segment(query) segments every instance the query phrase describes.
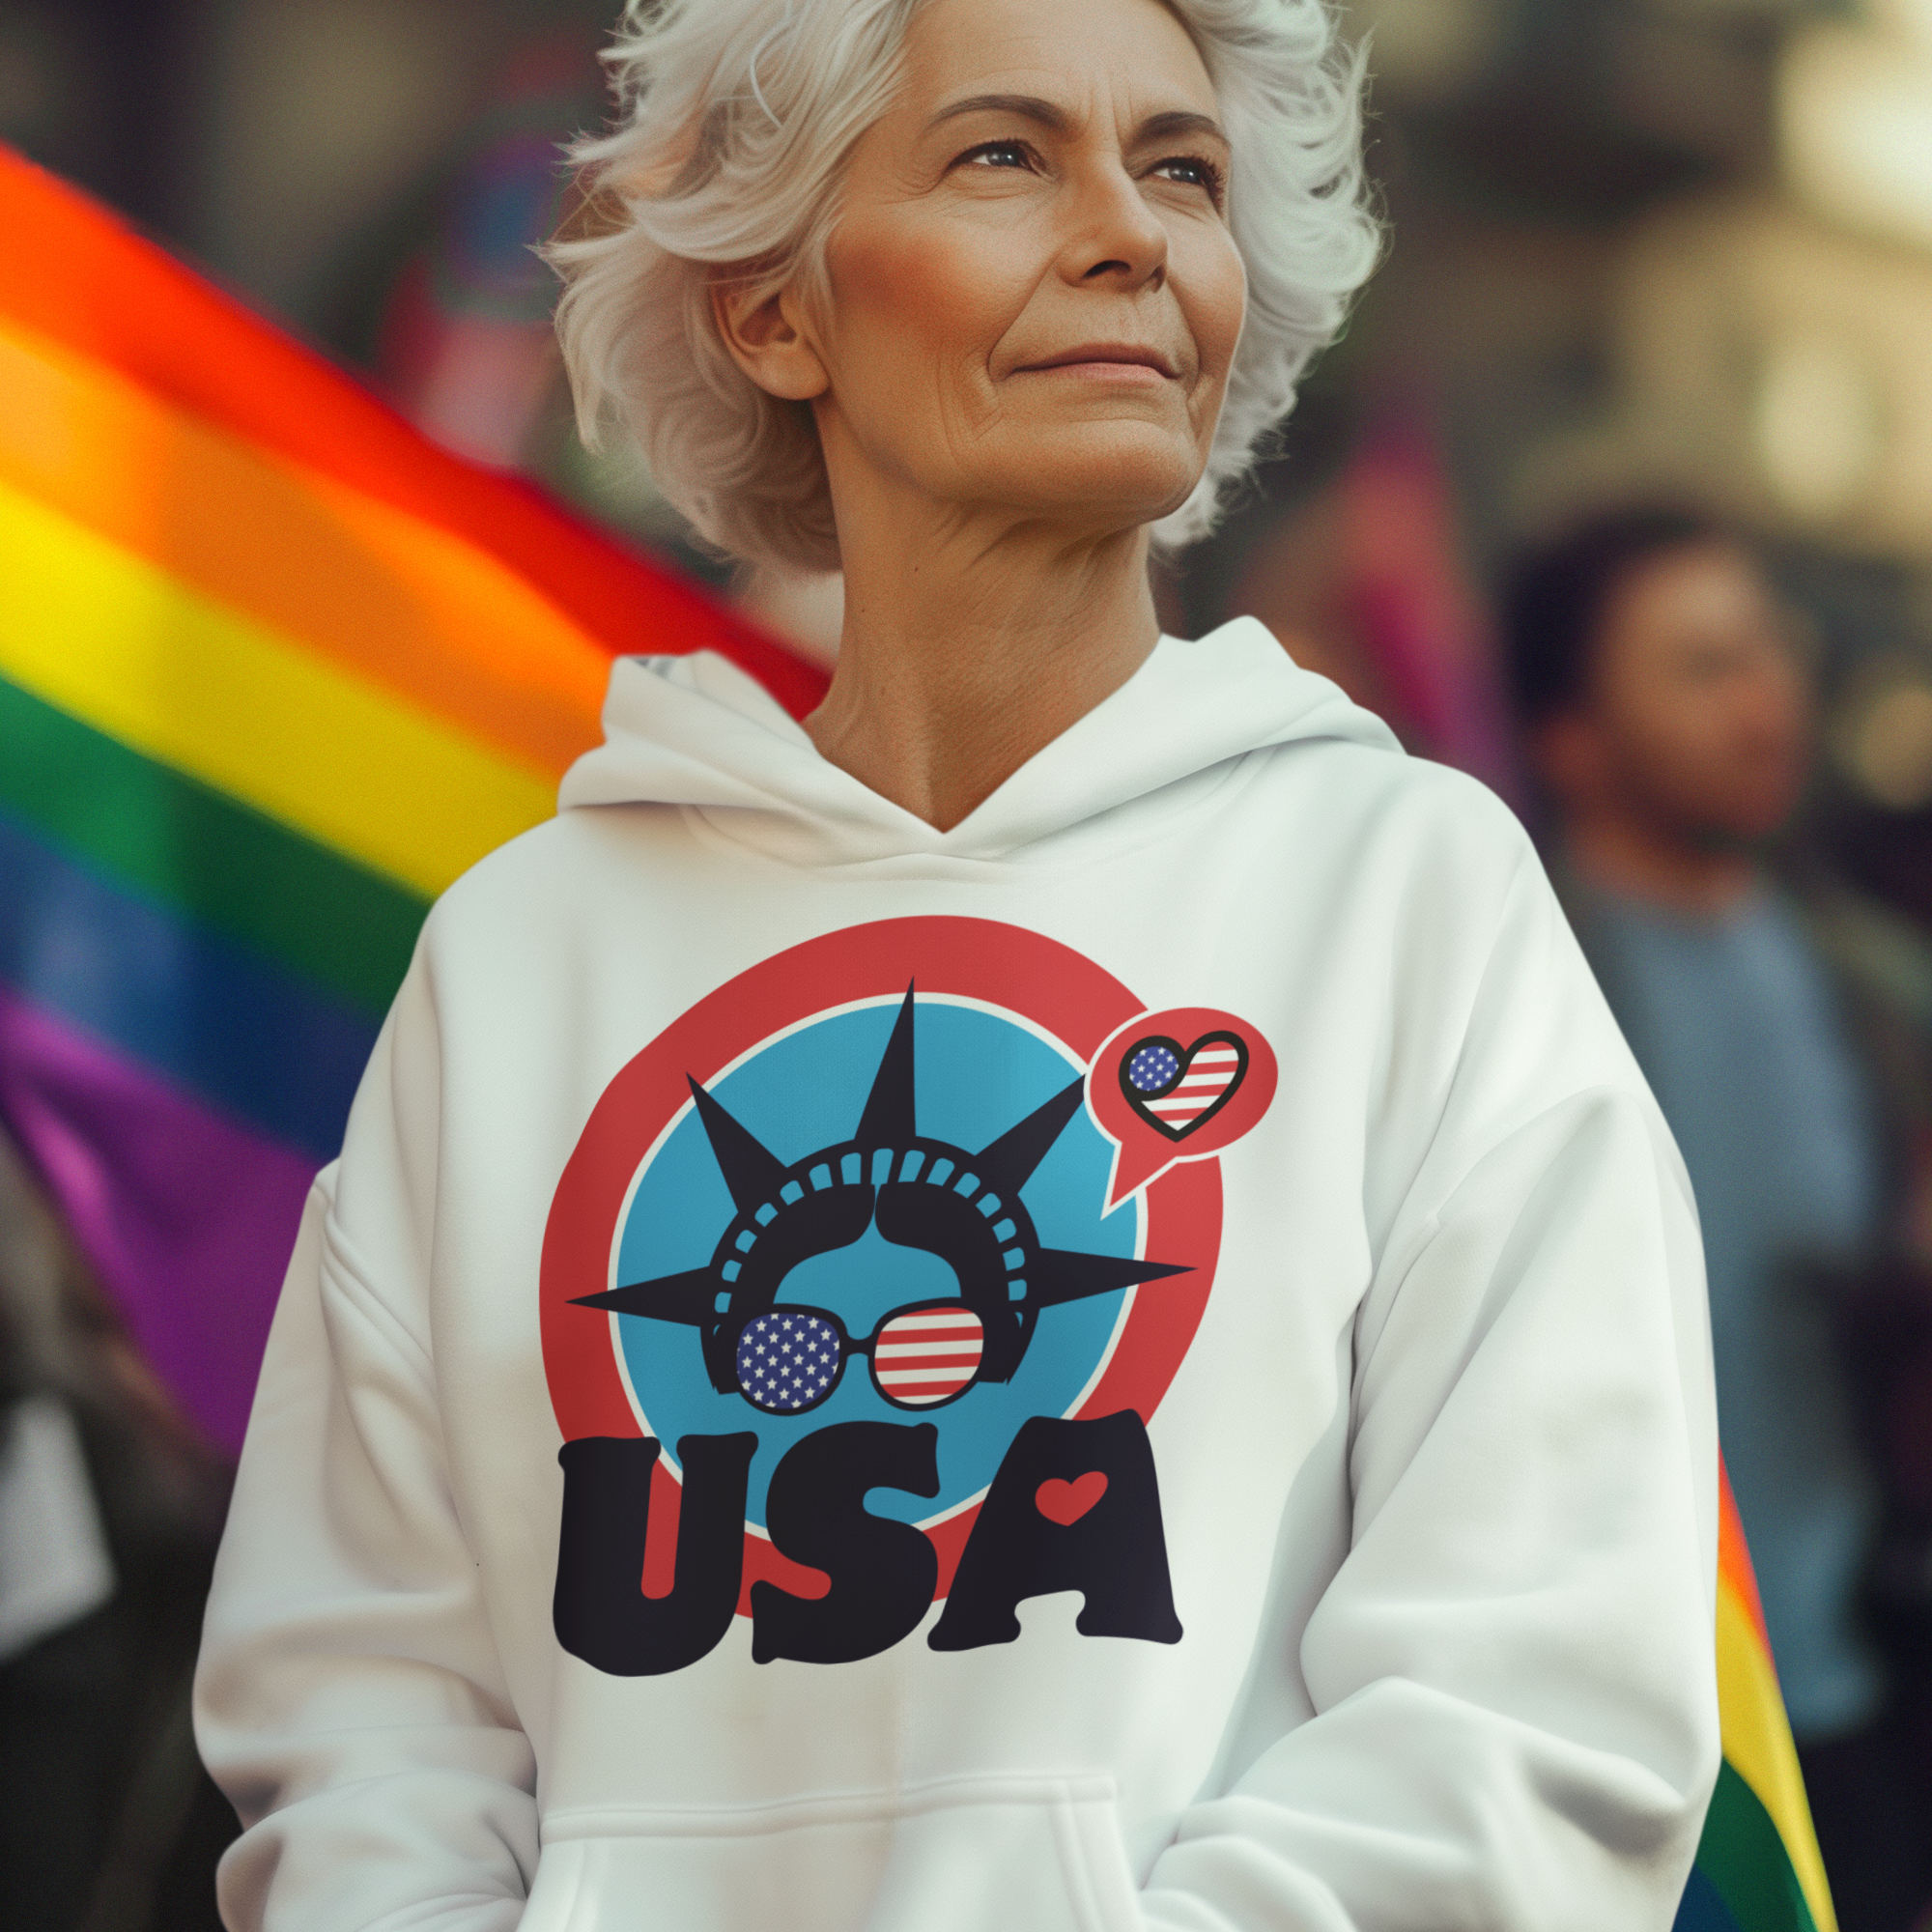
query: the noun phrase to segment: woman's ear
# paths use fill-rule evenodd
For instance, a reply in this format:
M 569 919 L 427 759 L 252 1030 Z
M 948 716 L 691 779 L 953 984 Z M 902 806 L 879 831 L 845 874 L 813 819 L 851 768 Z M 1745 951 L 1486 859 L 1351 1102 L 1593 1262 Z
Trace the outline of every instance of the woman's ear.
M 712 282 L 710 296 L 719 333 L 736 363 L 762 390 L 781 399 L 807 401 L 821 395 L 830 387 L 829 374 L 802 326 L 796 298 L 790 288 L 761 297 L 753 291 L 720 280 Z

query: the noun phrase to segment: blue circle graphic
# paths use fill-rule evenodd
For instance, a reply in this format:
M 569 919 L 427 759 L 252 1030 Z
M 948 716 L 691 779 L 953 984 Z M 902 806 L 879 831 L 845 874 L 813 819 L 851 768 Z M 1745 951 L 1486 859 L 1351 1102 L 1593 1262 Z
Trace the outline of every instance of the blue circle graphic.
M 696 1328 L 632 1315 L 616 1318 L 624 1365 L 647 1427 L 674 1463 L 681 1436 L 752 1432 L 759 1439 L 748 1489 L 747 1522 L 762 1530 L 770 1473 L 792 1443 L 827 1424 L 854 1420 L 937 1425 L 940 1493 L 935 1499 L 879 1488 L 866 1501 L 875 1515 L 923 1522 L 965 1504 L 987 1486 L 1022 1422 L 1033 1416 L 1068 1414 L 1092 1380 L 1119 1322 L 1124 1289 L 1042 1308 L 1031 1343 L 1009 1382 L 977 1382 L 954 1400 L 925 1411 L 895 1406 L 879 1393 L 865 1358 L 850 1358 L 831 1398 L 798 1415 L 771 1415 L 711 1384 Z M 897 1000 L 828 1014 L 772 1041 L 707 1090 L 772 1154 L 787 1167 L 853 1136 L 899 1010 Z M 914 1093 L 919 1135 L 973 1152 L 987 1147 L 1079 1076 L 1081 1066 L 1017 1021 L 984 1008 L 918 998 Z M 701 1119 L 688 1108 L 639 1177 L 618 1236 L 615 1282 L 640 1282 L 705 1267 L 737 1210 Z M 780 1301 L 836 1314 L 855 1340 L 869 1335 L 882 1317 L 914 1303 L 957 1300 L 962 1289 L 952 1267 L 937 1253 L 890 1242 L 872 1222 L 854 1242 L 801 1260 L 784 1277 Z M 1080 1107 L 1019 1191 L 1043 1247 L 1123 1259 L 1136 1254 L 1142 1209 L 1137 1199 L 1102 1217 L 1113 1150 Z

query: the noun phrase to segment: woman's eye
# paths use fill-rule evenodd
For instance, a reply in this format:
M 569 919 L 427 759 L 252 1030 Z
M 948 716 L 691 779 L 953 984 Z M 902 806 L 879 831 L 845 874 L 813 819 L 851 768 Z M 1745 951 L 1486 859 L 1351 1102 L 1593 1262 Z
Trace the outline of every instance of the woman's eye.
M 958 158 L 960 163 L 971 163 L 992 167 L 1024 169 L 1031 166 L 1031 156 L 1024 144 L 1012 141 L 987 142 L 968 151 Z
M 1218 206 L 1222 187 L 1222 171 L 1211 161 L 1202 156 L 1171 156 L 1157 163 L 1153 172 L 1174 181 L 1203 188 Z

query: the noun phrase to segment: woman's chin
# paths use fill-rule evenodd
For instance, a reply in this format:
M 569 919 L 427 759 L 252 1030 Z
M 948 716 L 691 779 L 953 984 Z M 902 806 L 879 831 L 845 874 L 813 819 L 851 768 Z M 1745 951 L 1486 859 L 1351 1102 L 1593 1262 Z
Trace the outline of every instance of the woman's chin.
M 1107 530 L 1128 528 L 1154 523 L 1178 509 L 1195 488 L 1203 467 L 1196 450 L 1150 447 L 1148 438 L 1079 439 L 1087 447 L 1037 452 L 1033 460 L 1001 467 L 1006 473 L 985 478 L 984 498 L 1054 522 Z

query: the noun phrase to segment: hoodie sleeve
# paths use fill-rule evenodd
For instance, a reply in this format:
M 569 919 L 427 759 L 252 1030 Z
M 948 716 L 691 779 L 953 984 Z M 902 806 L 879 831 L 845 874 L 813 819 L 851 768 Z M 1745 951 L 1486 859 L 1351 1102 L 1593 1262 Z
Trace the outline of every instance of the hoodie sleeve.
M 417 974 L 412 974 L 363 1080 L 340 1168 L 327 1169 L 314 1185 L 274 1320 L 212 1594 L 196 1688 L 196 1732 L 205 1760 L 246 1828 L 222 1862 L 217 1890 L 229 1932 L 322 1932 L 409 1926 L 412 1932 L 511 1932 L 521 1918 L 538 1850 L 532 1747 L 517 1723 L 480 1599 L 479 1575 L 452 1503 L 430 1351 L 408 1290 L 424 1247 L 410 1200 L 428 1186 L 434 1135 L 399 1116 L 435 1088 L 429 1066 L 405 1079 L 397 1062 L 433 1054 L 434 1026 Z M 359 1185 L 360 1226 L 381 1232 L 379 1269 L 346 1230 L 339 1196 Z
M 1635 1932 L 1671 1926 L 1719 1759 L 1714 1659 L 1716 1440 L 1699 1234 L 1683 1167 L 1533 858 L 1519 837 L 1520 857 L 1461 1027 L 1443 1027 L 1439 1083 L 1429 1044 L 1397 1038 L 1387 1105 L 1435 1121 L 1425 1148 L 1388 1191 L 1396 1203 L 1353 1335 L 1350 1548 L 1300 1634 L 1298 1666 L 1316 1715 L 1266 1747 L 1224 1791 L 1187 1809 L 1142 1899 L 1146 1925 L 1170 1932 Z M 1422 983 L 1453 982 L 1438 948 Z

